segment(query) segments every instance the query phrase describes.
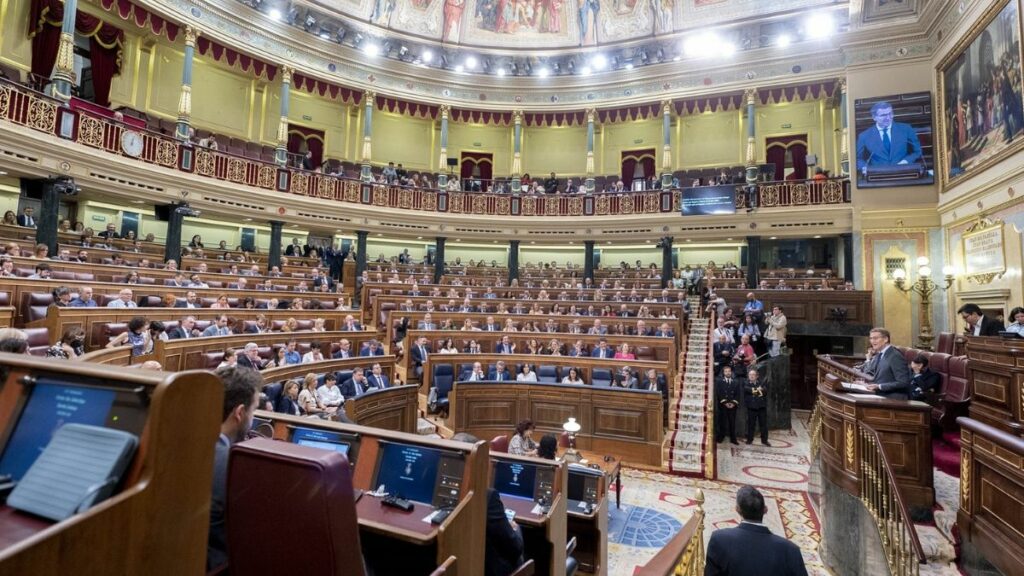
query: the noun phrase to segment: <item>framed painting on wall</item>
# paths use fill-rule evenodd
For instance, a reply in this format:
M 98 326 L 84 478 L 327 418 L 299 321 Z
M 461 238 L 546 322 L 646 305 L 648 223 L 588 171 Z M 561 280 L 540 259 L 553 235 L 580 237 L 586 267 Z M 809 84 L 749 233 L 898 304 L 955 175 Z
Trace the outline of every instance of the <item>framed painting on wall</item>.
M 940 63 L 937 71 L 941 114 L 939 118 L 941 181 L 943 191 L 966 175 L 978 172 L 1007 157 L 1024 146 L 1024 101 L 1022 91 L 1020 0 L 1006 0 L 996 3 L 986 11 Z

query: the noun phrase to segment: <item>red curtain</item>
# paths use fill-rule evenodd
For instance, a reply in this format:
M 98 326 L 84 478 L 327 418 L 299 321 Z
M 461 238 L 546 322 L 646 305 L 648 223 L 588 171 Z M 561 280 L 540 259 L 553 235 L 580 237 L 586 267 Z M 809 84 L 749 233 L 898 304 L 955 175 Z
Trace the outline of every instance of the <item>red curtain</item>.
M 109 106 L 109 95 L 112 78 L 120 72 L 120 67 L 124 34 L 122 30 L 104 22 L 96 17 L 77 11 L 75 27 L 76 32 L 90 39 L 90 52 L 95 98 L 96 103 L 102 106 Z M 60 0 L 33 0 L 30 10 L 30 36 L 32 40 L 32 73 L 42 77 L 49 77 L 53 70 L 59 46 L 64 7 Z
M 806 157 L 807 153 L 807 134 L 789 136 L 773 137 L 765 139 L 767 162 L 775 164 L 774 180 L 780 181 L 785 179 L 786 157 L 788 152 L 792 161 L 790 165 L 794 170 L 790 179 L 807 179 Z
M 489 187 L 489 182 L 493 176 L 493 153 L 471 152 L 461 152 L 460 173 L 460 178 L 464 181 L 473 178 L 479 178 L 481 181 L 481 188 L 485 189 Z M 478 176 L 474 176 L 474 169 L 477 169 Z
M 775 145 L 767 148 L 766 157 L 767 163 L 774 164 L 775 170 L 773 179 L 777 181 L 783 180 L 785 173 L 786 147 L 782 145 Z
M 806 159 L 807 153 L 807 146 L 803 143 L 793 143 L 788 148 L 791 155 L 794 170 L 793 173 L 793 179 L 802 180 L 808 178 L 808 168 Z
M 623 151 L 621 154 L 621 178 L 626 189 L 631 189 L 638 162 L 642 165 L 646 177 L 650 177 L 654 173 L 655 159 L 655 148 L 651 148 L 641 150 Z
M 307 150 L 312 152 L 312 158 L 314 169 L 323 163 L 324 141 L 325 136 L 324 131 L 296 125 L 289 125 L 288 153 L 304 155 Z
M 637 161 L 636 157 L 622 157 L 622 170 L 621 179 L 626 187 L 629 187 L 636 169 Z

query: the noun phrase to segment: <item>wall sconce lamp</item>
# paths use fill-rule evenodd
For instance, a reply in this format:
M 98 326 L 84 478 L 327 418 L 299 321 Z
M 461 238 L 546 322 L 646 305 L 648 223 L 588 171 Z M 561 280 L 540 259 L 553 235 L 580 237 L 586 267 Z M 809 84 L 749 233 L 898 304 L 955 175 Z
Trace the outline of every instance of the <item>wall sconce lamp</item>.
M 932 271 L 929 258 L 922 256 L 917 259 L 918 268 L 916 281 L 908 284 L 908 272 L 903 269 L 893 270 L 892 277 L 895 287 L 905 293 L 917 293 L 920 297 L 920 306 L 921 318 L 920 323 L 919 348 L 931 351 L 934 338 L 930 316 L 931 298 L 936 291 L 949 289 L 954 282 L 957 271 L 954 266 L 945 266 L 942 271 L 944 277 L 942 285 L 932 280 Z

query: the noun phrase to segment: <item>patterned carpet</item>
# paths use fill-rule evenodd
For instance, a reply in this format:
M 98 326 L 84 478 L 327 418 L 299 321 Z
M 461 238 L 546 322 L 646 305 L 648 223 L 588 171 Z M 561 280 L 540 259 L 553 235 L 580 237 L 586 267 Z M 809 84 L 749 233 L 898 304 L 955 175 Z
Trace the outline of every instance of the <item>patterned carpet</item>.
M 622 510 L 611 509 L 609 523 L 609 576 L 630 576 L 658 552 L 693 514 L 696 508 L 695 491 L 701 488 L 705 497 L 705 542 L 714 529 L 735 526 L 738 521 L 734 503 L 735 491 L 740 485 L 750 484 L 759 488 L 765 496 L 768 512 L 764 522 L 773 532 L 787 537 L 801 548 L 809 575 L 829 575 L 817 552 L 820 535 L 819 520 L 808 490 L 810 460 L 807 412 L 794 411 L 793 429 L 788 431 L 772 431 L 770 435 L 771 448 L 756 444 L 735 446 L 727 443 L 718 449 L 718 480 L 711 481 L 662 473 L 627 469 L 623 471 Z M 934 524 L 916 526 L 929 563 L 921 566 L 921 574 L 936 575 L 960 574 L 953 563 L 954 554 L 951 531 L 955 524 L 960 480 L 936 470 L 935 481 L 937 500 Z

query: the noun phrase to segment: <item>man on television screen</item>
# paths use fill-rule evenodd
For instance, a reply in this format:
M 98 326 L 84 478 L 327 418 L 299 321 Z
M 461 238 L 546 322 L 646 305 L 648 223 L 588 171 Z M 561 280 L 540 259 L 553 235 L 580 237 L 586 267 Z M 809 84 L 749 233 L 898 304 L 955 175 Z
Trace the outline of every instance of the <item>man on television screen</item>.
M 858 135 L 856 150 L 858 170 L 866 177 L 869 169 L 878 166 L 904 165 L 918 162 L 922 156 L 922 147 L 914 128 L 908 124 L 893 121 L 893 107 L 887 102 L 882 101 L 874 104 L 871 109 L 871 114 L 875 124 Z

